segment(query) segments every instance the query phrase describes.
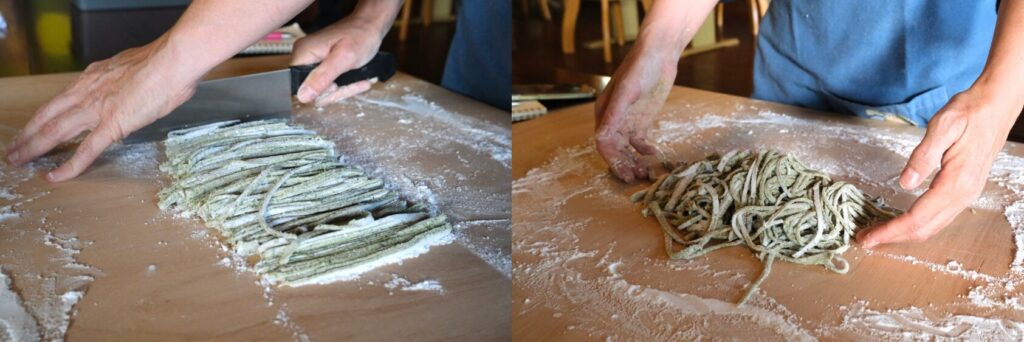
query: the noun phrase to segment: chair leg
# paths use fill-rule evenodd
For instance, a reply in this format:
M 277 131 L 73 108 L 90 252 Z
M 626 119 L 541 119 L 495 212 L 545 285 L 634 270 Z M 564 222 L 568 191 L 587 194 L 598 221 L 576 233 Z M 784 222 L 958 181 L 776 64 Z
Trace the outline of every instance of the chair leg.
M 404 42 L 407 38 L 408 31 L 408 27 L 410 19 L 411 12 L 412 0 L 404 1 L 402 10 L 398 25 L 399 27 L 399 40 Z
M 575 28 L 580 8 L 580 0 L 565 0 L 565 10 L 563 15 L 562 30 L 562 51 L 566 54 L 573 54 L 575 51 Z
M 609 0 L 601 0 L 601 15 L 602 35 L 604 58 L 605 63 L 612 63 L 610 28 L 609 15 Z
M 611 14 L 612 22 L 615 27 L 615 31 L 616 41 L 618 46 L 624 46 L 625 40 L 622 7 L 620 2 L 616 2 L 611 4 Z
M 432 20 L 433 9 L 433 5 L 431 0 L 423 0 L 421 7 L 421 18 L 424 27 L 428 27 L 431 24 Z
M 546 21 L 551 21 L 552 18 L 550 10 L 548 3 L 548 0 L 538 0 L 538 4 L 540 8 L 542 16 Z
M 720 3 L 716 5 L 716 27 L 719 31 L 723 29 L 724 23 L 724 4 Z
M 760 10 L 758 8 L 758 0 L 749 0 L 750 10 L 751 14 L 752 34 L 756 37 L 759 33 Z
M 650 9 L 652 5 L 652 0 L 641 0 L 641 4 L 645 13 L 649 13 Z

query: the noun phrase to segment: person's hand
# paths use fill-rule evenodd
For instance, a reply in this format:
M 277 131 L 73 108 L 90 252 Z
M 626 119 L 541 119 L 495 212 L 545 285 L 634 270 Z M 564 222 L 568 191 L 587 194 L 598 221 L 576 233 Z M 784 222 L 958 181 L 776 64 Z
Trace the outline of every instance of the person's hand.
M 614 175 L 627 182 L 648 178 L 647 168 L 640 160 L 640 155 L 655 155 L 658 150 L 647 141 L 647 134 L 653 119 L 664 103 L 675 79 L 679 55 L 674 49 L 638 42 L 626 57 L 603 92 L 599 96 L 596 103 L 596 141 L 597 149 L 608 165 Z
M 160 52 L 166 41 L 162 38 L 148 45 L 124 51 L 109 59 L 90 64 L 81 75 L 59 94 L 40 108 L 7 148 L 7 160 L 14 165 L 21 165 L 46 153 L 62 143 L 75 138 L 85 131 L 90 131 L 78 147 L 73 156 L 62 165 L 45 176 L 48 181 L 57 182 L 73 178 L 80 174 L 111 144 L 165 115 L 192 96 L 197 81 L 176 71 L 175 63 L 181 63 Z
M 904 190 L 917 188 L 936 168 L 940 169 L 926 192 L 915 201 L 907 212 L 872 229 L 860 231 L 857 237 L 863 247 L 870 248 L 882 244 L 906 241 L 923 241 L 934 235 L 950 223 L 982 193 L 992 164 L 1004 144 L 1015 119 L 1021 108 L 1016 99 L 998 98 L 978 85 L 953 97 L 930 121 L 924 138 L 912 153 L 899 181 Z
M 375 79 L 359 81 L 339 88 L 333 81 L 344 72 L 363 66 L 370 61 L 377 52 L 383 38 L 387 31 L 370 20 L 365 20 L 356 13 L 322 30 L 300 39 L 295 43 L 291 63 L 293 65 L 320 63 L 310 74 L 297 91 L 297 99 L 303 103 L 315 102 L 318 106 L 330 104 L 369 90 Z

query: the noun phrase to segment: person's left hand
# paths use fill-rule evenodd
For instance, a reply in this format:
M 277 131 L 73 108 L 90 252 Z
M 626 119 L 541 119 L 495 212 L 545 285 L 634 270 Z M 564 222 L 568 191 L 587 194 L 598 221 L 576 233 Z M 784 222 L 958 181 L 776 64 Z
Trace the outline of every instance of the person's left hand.
M 925 136 L 913 152 L 899 180 L 901 187 L 908 190 L 916 188 L 938 167 L 938 172 L 927 191 L 916 200 L 907 212 L 874 228 L 860 231 L 856 238 L 866 249 L 882 244 L 910 241 L 923 241 L 933 236 L 950 223 L 981 194 L 987 181 L 987 177 L 993 162 L 1004 145 L 1010 129 L 1021 110 L 1021 105 L 1016 103 L 1017 99 L 999 98 L 982 86 L 975 85 L 970 89 L 954 96 L 929 122 Z
M 297 99 L 303 103 L 314 103 L 319 106 L 330 104 L 369 90 L 376 79 L 359 81 L 342 87 L 336 85 L 333 80 L 343 73 L 361 66 L 369 62 L 377 52 L 386 31 L 373 22 L 354 14 L 317 32 L 300 39 L 295 42 L 291 65 L 320 63 L 309 75 L 298 90 Z

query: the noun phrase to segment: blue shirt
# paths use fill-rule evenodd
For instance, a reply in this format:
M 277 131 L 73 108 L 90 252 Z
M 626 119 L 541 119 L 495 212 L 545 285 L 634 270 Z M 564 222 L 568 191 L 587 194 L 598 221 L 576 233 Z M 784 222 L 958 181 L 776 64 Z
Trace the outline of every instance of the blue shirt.
M 441 85 L 448 89 L 510 112 L 511 109 L 511 1 L 503 0 L 472 0 L 461 2 L 461 7 L 458 14 L 455 33 L 448 54 Z
M 986 61 L 996 23 L 995 0 L 965 1 L 885 0 L 841 1 L 773 0 L 761 26 L 755 59 L 753 97 L 766 100 L 878 119 L 893 116 L 923 127 L 930 119 L 953 95 L 969 88 L 981 73 Z

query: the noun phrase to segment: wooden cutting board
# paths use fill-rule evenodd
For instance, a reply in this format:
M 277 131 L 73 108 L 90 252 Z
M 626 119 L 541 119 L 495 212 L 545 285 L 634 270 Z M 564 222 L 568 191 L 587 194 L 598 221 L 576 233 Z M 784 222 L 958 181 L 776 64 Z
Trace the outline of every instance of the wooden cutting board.
M 407 186 L 421 187 L 416 194 L 432 191 L 435 206 L 455 223 L 459 242 L 434 248 L 420 257 L 369 272 L 357 280 L 326 285 L 275 289 L 267 294 L 255 275 L 225 265 L 227 256 L 199 221 L 174 217 L 157 209 L 155 195 L 162 181 L 155 168 L 164 155 L 155 147 L 120 146 L 108 152 L 79 179 L 59 184 L 48 184 L 37 175 L 18 182 L 19 199 L 2 201 L 1 206 L 14 204 L 21 217 L 0 221 L 0 267 L 12 280 L 12 287 L 29 301 L 71 290 L 84 290 L 66 336 L 68 340 L 285 340 L 307 336 L 312 340 L 385 340 L 418 339 L 505 340 L 510 334 L 510 279 L 491 264 L 500 265 L 500 252 L 508 264 L 510 170 L 491 153 L 478 151 L 464 143 L 474 141 L 470 131 L 446 130 L 432 112 L 418 113 L 353 101 L 320 109 L 297 106 L 295 120 L 339 142 L 339 152 L 353 156 L 351 161 L 383 176 L 405 175 L 393 181 L 403 192 Z M 450 127 L 476 128 L 508 135 L 508 114 L 401 73 L 361 97 L 369 100 L 401 102 L 402 95 L 432 105 Z M 4 142 L 31 117 L 36 108 L 76 77 L 74 73 L 0 79 L 0 121 Z M 211 77 L 244 74 L 286 67 L 286 56 L 231 60 L 212 72 Z M 402 291 L 394 280 L 437 280 L 444 291 Z M 361 143 L 401 152 L 375 156 L 362 153 Z M 91 275 L 96 279 L 85 286 L 68 282 L 70 275 Z M 23 171 L 4 166 L 5 181 Z M 444 141 L 433 136 L 441 133 L 467 139 Z M 404 141 L 436 141 L 436 146 L 398 143 Z M 85 267 L 66 265 L 68 256 Z M 402 116 L 405 124 L 396 124 L 395 115 Z M 439 183 L 452 189 L 437 189 Z
M 743 247 L 726 248 L 692 260 L 668 260 L 663 245 L 663 235 L 655 219 L 641 217 L 639 206 L 629 202 L 628 197 L 651 183 L 628 185 L 612 178 L 593 146 L 593 104 L 583 104 L 512 126 L 515 151 L 513 158 L 513 338 L 519 340 L 580 339 L 636 340 L 691 339 L 717 337 L 775 339 L 901 339 L 930 336 L 925 333 L 965 337 L 1003 339 L 995 325 L 1024 321 L 1024 311 L 1010 301 L 1021 296 L 1018 288 L 1021 273 L 1009 270 L 1016 251 L 1013 232 L 1002 207 L 1021 198 L 999 185 L 1024 172 L 1012 163 L 1003 165 L 1001 181 L 990 181 L 982 198 L 952 224 L 929 241 L 881 246 L 870 252 L 855 245 L 845 256 L 852 266 L 848 275 L 837 275 L 819 267 L 778 263 L 752 303 L 743 309 L 734 306 L 747 284 L 759 275 L 763 265 Z M 861 187 L 870 194 L 881 195 L 897 208 L 906 209 L 918 194 L 897 189 L 896 180 L 909 154 L 925 130 L 895 123 L 855 118 L 676 86 L 655 123 L 651 137 L 671 161 L 693 161 L 713 152 L 724 153 L 734 149 L 772 148 L 794 153 L 811 166 L 821 168 Z M 970 298 L 972 290 L 990 294 L 997 304 L 987 307 Z M 1021 144 L 1008 143 L 1001 158 L 1012 159 L 1024 155 Z M 930 323 L 938 329 L 921 328 Z

